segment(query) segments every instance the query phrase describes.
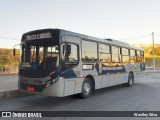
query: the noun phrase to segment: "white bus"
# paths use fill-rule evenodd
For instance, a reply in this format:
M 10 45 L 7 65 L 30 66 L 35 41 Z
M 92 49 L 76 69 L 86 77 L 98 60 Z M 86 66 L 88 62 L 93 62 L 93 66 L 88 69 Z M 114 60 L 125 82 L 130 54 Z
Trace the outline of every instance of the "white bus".
M 19 71 L 19 78 L 18 87 L 20 91 L 44 95 L 49 96 L 55 96 L 62 97 L 70 95 L 78 94 L 81 98 L 85 98 L 89 96 L 97 89 L 123 84 L 128 86 L 132 86 L 138 75 L 142 73 L 145 69 L 144 57 L 144 53 L 143 49 L 138 49 L 129 45 L 129 44 L 115 40 L 109 39 L 101 39 L 68 31 L 59 29 L 42 29 L 25 33 L 22 37 L 21 42 L 21 49 Z M 14 54 L 16 52 L 14 49 Z

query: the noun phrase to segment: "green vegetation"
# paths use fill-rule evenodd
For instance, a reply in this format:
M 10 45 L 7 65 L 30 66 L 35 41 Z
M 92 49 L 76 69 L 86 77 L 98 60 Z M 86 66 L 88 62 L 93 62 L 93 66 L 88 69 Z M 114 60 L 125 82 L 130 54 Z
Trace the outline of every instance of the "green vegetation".
M 152 45 L 147 45 L 149 46 L 145 46 L 145 59 L 146 65 L 153 65 L 153 58 L 152 49 Z M 158 45 L 155 45 L 155 51 L 154 49 L 155 53 L 155 59 L 156 67 L 160 67 L 160 45 L 156 44 Z
M 153 56 L 148 56 L 150 57 L 145 57 L 145 61 L 146 65 L 153 65 Z M 160 56 L 155 56 L 155 59 L 156 67 L 160 67 Z
M 153 50 L 152 45 L 148 45 L 144 47 L 145 51 L 145 56 L 149 57 L 152 56 L 152 48 Z M 155 47 L 154 52 L 155 50 L 155 54 L 156 56 L 160 56 L 160 45 L 158 44 L 156 44 Z
M 18 53 L 17 54 L 14 58 L 13 54 L 13 50 L 11 49 L 6 49 L 0 48 L 0 67 L 2 67 L 12 65 L 18 65 L 19 63 L 19 57 L 20 51 L 19 50 L 15 51 Z

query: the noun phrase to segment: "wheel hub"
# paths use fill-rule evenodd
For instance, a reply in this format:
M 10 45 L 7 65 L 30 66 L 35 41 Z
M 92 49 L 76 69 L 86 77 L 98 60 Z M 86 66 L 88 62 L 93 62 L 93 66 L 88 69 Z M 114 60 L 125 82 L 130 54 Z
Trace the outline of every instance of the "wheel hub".
M 90 85 L 87 81 L 86 83 L 85 81 L 83 89 L 85 94 L 86 94 L 86 95 L 90 93 Z

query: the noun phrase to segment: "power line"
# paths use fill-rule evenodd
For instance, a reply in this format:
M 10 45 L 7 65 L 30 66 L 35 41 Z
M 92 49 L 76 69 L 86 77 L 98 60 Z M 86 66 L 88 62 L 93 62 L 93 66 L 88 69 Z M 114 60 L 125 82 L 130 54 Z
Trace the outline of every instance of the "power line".
M 144 35 L 142 36 L 131 37 L 127 38 L 121 40 L 128 40 L 137 39 L 144 38 L 152 35 Z
M 0 36 L 0 38 L 5 39 L 13 40 L 20 41 L 20 39 L 8 37 L 4 36 Z

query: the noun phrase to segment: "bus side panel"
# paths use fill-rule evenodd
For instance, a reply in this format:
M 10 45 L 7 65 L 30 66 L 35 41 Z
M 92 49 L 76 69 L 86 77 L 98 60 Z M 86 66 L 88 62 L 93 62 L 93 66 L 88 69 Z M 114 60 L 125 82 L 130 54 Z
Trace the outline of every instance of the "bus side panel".
M 102 76 L 94 76 L 95 84 L 95 89 L 99 89 L 102 88 Z
M 128 73 L 117 73 L 115 74 L 110 74 L 110 79 L 109 77 L 110 85 L 111 86 L 117 85 L 121 84 L 129 82 L 128 81 Z
M 129 82 L 128 81 L 128 73 L 119 73 L 115 75 L 114 80 L 114 85 L 119 85 L 125 83 Z
M 88 76 L 88 75 L 93 77 L 95 82 L 95 89 L 99 89 L 102 88 L 102 80 L 103 76 L 99 75 L 101 76 L 97 75 L 98 74 L 96 70 L 97 69 L 92 69 L 94 70 L 82 70 L 82 75 L 86 77 Z M 87 64 L 88 63 L 83 63 L 83 65 L 82 66 Z M 90 63 L 94 65 L 92 66 L 95 66 L 95 63 Z
M 126 83 L 128 80 L 128 76 L 130 71 L 131 72 L 132 70 L 134 77 L 134 81 L 135 81 L 142 75 L 143 77 L 144 73 L 144 67 L 145 67 L 144 63 L 136 63 L 134 64 L 126 64 L 125 68 L 126 68 L 127 73 L 126 76 L 126 80 L 127 78 Z
M 137 74 L 140 72 L 134 72 L 134 81 L 137 81 L 139 75 Z
M 64 87 L 64 96 L 66 96 L 71 95 L 75 93 L 74 90 L 75 92 L 75 82 L 76 84 L 75 79 L 68 79 L 66 80 L 65 78 Z
M 124 73 L 120 75 L 122 80 L 122 83 L 127 83 L 128 81 L 128 73 Z
M 60 79 L 56 81 L 57 82 L 47 88 L 44 89 L 42 95 L 48 96 L 52 96 L 63 97 L 64 85 L 64 80 Z
M 119 73 L 115 73 L 117 74 L 113 74 L 112 79 L 113 77 L 112 81 L 113 79 L 113 85 L 117 85 L 120 84 L 120 80 L 119 75 L 120 77 Z
M 111 86 L 110 85 L 110 75 L 108 73 L 107 75 L 103 75 L 102 84 L 102 88 L 107 87 Z
M 75 85 L 75 94 L 81 93 L 82 91 L 82 86 L 84 79 L 85 78 L 76 78 Z
M 110 86 L 113 86 L 114 84 L 115 74 L 110 74 Z

